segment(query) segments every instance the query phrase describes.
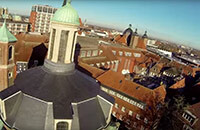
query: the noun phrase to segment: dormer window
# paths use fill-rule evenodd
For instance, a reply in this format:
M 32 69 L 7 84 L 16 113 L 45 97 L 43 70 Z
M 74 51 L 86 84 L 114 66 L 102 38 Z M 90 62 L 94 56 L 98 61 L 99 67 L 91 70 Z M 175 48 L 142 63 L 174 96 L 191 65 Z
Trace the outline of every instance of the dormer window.
M 182 116 L 182 117 L 188 121 L 192 126 L 193 124 L 194 123 L 196 118 L 191 112 L 187 111 L 185 111 Z
M 57 125 L 57 129 L 55 130 L 68 130 L 68 122 L 58 122 Z

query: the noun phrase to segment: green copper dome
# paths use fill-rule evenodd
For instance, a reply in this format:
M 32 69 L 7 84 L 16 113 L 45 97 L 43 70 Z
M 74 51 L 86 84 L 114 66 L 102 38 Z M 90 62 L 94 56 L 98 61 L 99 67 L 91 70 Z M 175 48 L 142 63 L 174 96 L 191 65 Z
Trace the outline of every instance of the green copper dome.
M 6 22 L 4 22 L 2 27 L 0 29 L 0 42 L 7 42 L 5 43 L 13 42 L 17 41 L 16 37 L 11 33 L 9 31 L 6 26 Z
M 56 11 L 52 19 L 50 20 L 52 21 L 64 23 L 67 23 L 75 25 L 80 25 L 79 18 L 79 16 L 76 10 L 71 6 L 70 2 L 67 2 L 67 4 L 61 8 Z

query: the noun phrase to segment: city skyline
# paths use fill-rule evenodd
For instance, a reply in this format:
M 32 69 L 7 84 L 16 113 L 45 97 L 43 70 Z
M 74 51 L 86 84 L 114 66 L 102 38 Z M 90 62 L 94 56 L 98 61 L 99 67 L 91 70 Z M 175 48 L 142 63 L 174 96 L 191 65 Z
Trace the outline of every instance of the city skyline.
M 118 29 L 123 30 L 128 27 L 128 24 L 132 24 L 134 28 L 138 28 L 139 34 L 143 34 L 146 29 L 148 32 L 148 36 L 165 40 L 175 42 L 179 44 L 183 44 L 199 49 L 200 39 L 197 34 L 200 34 L 200 26 L 197 25 L 200 21 L 200 17 L 197 17 L 200 12 L 199 6 L 200 2 L 194 0 L 190 1 L 181 1 L 181 0 L 162 2 L 164 1 L 157 0 L 145 1 L 147 0 L 140 1 L 136 0 L 132 1 L 127 0 L 125 1 L 116 1 L 112 0 L 106 1 L 93 1 L 87 0 L 83 1 L 79 0 L 73 0 L 72 4 L 79 14 L 83 21 L 87 19 L 88 23 L 96 24 L 99 25 Z M 38 4 L 45 5 L 49 5 L 58 8 L 62 5 L 63 0 L 51 1 L 53 0 L 45 0 L 41 1 L 37 0 L 32 1 L 32 0 L 27 1 L 21 0 L 1 0 L 1 7 L 8 7 L 10 13 L 30 15 L 31 7 Z

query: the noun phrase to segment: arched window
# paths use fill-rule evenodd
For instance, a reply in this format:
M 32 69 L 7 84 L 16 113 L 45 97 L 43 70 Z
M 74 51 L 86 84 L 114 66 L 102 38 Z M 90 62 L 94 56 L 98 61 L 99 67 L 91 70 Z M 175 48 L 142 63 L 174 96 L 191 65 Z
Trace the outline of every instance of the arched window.
M 58 122 L 57 125 L 57 129 L 55 130 L 68 130 L 68 122 Z
M 13 46 L 9 46 L 9 53 L 8 60 L 11 60 L 12 58 L 12 54 L 13 56 L 12 52 L 13 54 Z

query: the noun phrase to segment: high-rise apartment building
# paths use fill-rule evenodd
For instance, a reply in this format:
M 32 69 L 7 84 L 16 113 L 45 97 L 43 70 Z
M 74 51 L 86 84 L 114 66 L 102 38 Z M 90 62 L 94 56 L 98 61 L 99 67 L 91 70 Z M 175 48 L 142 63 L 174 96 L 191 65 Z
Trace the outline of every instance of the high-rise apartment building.
M 32 5 L 32 10 L 30 16 L 30 20 L 29 18 L 31 25 L 32 23 L 31 30 L 32 32 L 45 33 L 49 33 L 50 31 L 50 20 L 53 16 L 53 15 L 56 11 L 57 9 L 47 5 L 34 5 L 33 7 Z

